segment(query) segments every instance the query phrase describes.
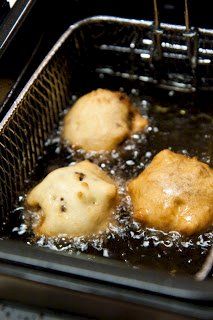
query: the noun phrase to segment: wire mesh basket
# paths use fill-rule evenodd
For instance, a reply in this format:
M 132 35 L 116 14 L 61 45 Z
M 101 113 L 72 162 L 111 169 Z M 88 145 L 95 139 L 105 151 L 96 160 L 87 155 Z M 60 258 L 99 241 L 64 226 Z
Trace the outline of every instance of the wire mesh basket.
M 178 26 L 159 23 L 156 1 L 155 6 L 155 22 L 133 20 L 110 17 L 95 17 L 84 20 L 70 27 L 59 40 L 34 74 L 0 124 L 0 227 L 2 232 L 9 223 L 9 216 L 17 196 L 23 189 L 26 181 L 36 166 L 38 158 L 43 156 L 45 141 L 58 123 L 61 112 L 70 105 L 71 97 L 80 89 L 87 92 L 87 88 L 97 87 L 100 78 L 110 77 L 111 81 L 122 78 L 144 82 L 158 87 L 186 92 L 193 92 L 197 90 L 213 90 L 213 63 L 212 65 L 213 41 L 213 30 L 195 29 L 189 27 L 187 8 L 187 1 L 185 13 L 186 26 Z

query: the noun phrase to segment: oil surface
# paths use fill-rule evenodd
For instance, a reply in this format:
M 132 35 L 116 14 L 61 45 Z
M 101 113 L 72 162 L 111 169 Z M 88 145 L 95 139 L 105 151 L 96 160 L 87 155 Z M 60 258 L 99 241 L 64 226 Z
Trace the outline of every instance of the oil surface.
M 61 123 L 58 129 L 46 143 L 46 152 L 44 158 L 39 160 L 38 166 L 31 179 L 26 184 L 26 192 L 44 178 L 48 173 L 57 168 L 74 164 L 86 158 L 98 165 L 117 181 L 122 200 L 115 214 L 117 222 L 116 226 L 111 225 L 108 233 L 99 236 L 88 241 L 82 237 L 73 239 L 57 238 L 52 239 L 42 238 L 36 238 L 31 231 L 31 214 L 24 209 L 25 194 L 20 195 L 14 214 L 21 216 L 21 223 L 13 229 L 13 237 L 23 240 L 30 244 L 48 247 L 54 250 L 73 252 L 82 252 L 122 260 L 135 267 L 142 269 L 145 265 L 164 269 L 173 274 L 179 273 L 194 274 L 200 269 L 210 248 L 213 244 L 213 234 L 212 230 L 190 237 L 185 237 L 176 232 L 165 233 L 157 230 L 144 227 L 132 219 L 132 210 L 131 201 L 125 190 L 126 181 L 138 175 L 151 161 L 156 154 L 161 150 L 168 148 L 176 152 L 191 156 L 195 156 L 200 160 L 210 165 L 212 160 L 212 137 L 213 119 L 208 110 L 185 100 L 177 103 L 173 92 L 169 92 L 167 99 L 155 99 L 150 96 L 141 96 L 140 90 L 132 89 L 128 93 L 143 115 L 147 116 L 149 120 L 149 126 L 145 133 L 135 134 L 127 140 L 115 151 L 99 154 L 82 150 L 75 150 L 62 144 L 60 140 Z M 72 99 L 75 101 L 76 95 Z

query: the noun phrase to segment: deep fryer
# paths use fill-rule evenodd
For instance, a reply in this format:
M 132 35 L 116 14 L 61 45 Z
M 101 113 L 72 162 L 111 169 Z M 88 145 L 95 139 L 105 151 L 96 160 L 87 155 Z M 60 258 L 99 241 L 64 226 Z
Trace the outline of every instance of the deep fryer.
M 192 93 L 201 90 L 211 90 L 211 43 L 212 31 L 203 29 L 193 30 L 188 26 L 174 26 L 163 24 L 159 25 L 157 10 L 155 22 L 131 20 L 108 17 L 96 17 L 84 20 L 74 25 L 66 32 L 44 60 L 41 65 L 25 87 L 12 107 L 4 118 L 1 124 L 0 146 L 2 155 L 0 167 L 1 173 L 1 201 L 2 235 L 6 234 L 11 229 L 10 214 L 17 196 L 24 187 L 25 181 L 33 170 L 44 149 L 44 144 L 59 120 L 59 113 L 71 102 L 71 95 L 79 91 L 79 87 L 87 89 L 91 86 L 88 81 L 95 87 L 101 77 L 109 77 L 110 81 L 114 79 L 127 78 L 131 81 L 141 81 L 158 87 Z M 1 256 L 3 260 L 35 267 L 39 265 L 42 269 L 49 269 L 83 277 L 95 278 L 99 281 L 111 281 L 115 284 L 173 296 L 195 300 L 211 301 L 213 291 L 210 279 L 200 284 L 191 279 L 170 278 L 166 275 L 155 275 L 154 279 L 148 270 L 142 275 L 118 264 L 118 269 L 112 264 L 106 265 L 106 272 L 98 272 L 98 262 L 101 270 L 105 264 L 104 260 L 96 261 L 96 272 L 89 272 L 86 257 L 74 257 L 71 265 L 70 257 L 60 257 L 60 267 L 53 263 L 55 253 L 46 252 L 37 248 L 27 248 L 22 251 L 23 245 L 18 242 L 15 255 L 13 254 L 14 242 L 1 242 L 2 248 Z M 122 269 L 123 276 L 117 277 Z M 38 260 L 33 259 L 34 254 Z M 73 267 L 76 262 L 77 266 Z

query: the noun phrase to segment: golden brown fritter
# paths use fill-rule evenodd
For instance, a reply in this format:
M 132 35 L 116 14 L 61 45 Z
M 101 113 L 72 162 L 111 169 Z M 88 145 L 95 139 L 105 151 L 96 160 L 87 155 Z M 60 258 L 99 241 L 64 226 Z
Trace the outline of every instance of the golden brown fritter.
M 77 147 L 80 147 L 88 151 L 109 151 L 114 149 L 130 135 L 134 132 L 143 131 L 148 122 L 146 118 L 142 117 L 137 109 L 133 107 L 130 101 L 126 95 L 120 92 L 115 92 L 103 89 L 98 89 L 87 94 L 79 98 L 67 114 L 64 121 L 63 138 L 70 144 Z
M 132 200 L 134 212 L 134 218 L 140 221 L 147 226 L 166 231 L 174 230 L 187 235 L 191 235 L 212 226 L 213 222 L 213 170 L 207 165 L 199 161 L 195 158 L 189 158 L 183 155 L 177 154 L 167 150 L 163 150 L 155 156 L 150 165 L 136 178 L 129 182 L 128 186 L 128 190 Z
M 110 177 L 96 165 L 87 161 L 83 161 L 73 166 L 57 169 L 52 172 L 27 195 L 27 204 L 31 209 L 37 212 L 39 222 L 34 228 L 35 235 L 39 235 L 51 236 L 66 235 L 70 237 L 81 236 L 89 236 L 100 232 L 106 230 L 112 218 L 113 210 L 116 204 L 117 192 L 117 187 Z

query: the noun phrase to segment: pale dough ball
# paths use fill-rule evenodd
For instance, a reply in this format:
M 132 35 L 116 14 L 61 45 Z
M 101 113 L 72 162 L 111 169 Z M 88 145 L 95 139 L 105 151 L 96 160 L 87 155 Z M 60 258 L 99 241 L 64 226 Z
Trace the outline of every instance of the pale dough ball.
M 57 169 L 46 176 L 44 180 L 35 187 L 27 196 L 27 204 L 32 210 L 37 211 L 39 222 L 34 228 L 35 235 L 39 235 L 51 236 L 66 235 L 70 237 L 81 236 L 89 236 L 100 232 L 106 230 L 111 220 L 116 203 L 117 195 L 117 187 L 110 177 L 96 165 L 87 161 L 83 161 L 73 166 Z
M 87 151 L 109 151 L 114 149 L 130 135 L 134 132 L 143 131 L 149 121 L 141 116 L 138 110 L 134 108 L 127 96 L 120 92 L 115 92 L 103 89 L 98 89 L 87 94 L 79 98 L 67 114 L 64 121 L 63 138 L 70 144 L 74 146 L 83 148 Z
M 163 150 L 155 156 L 150 165 L 136 178 L 131 181 L 128 185 L 128 190 L 132 200 L 134 213 L 134 218 L 140 221 L 147 226 L 166 231 L 174 230 L 187 235 L 191 235 L 204 230 L 212 226 L 213 222 L 213 170 L 207 165 L 199 161 L 195 158 L 191 158 L 178 154 L 172 152 L 168 150 Z

